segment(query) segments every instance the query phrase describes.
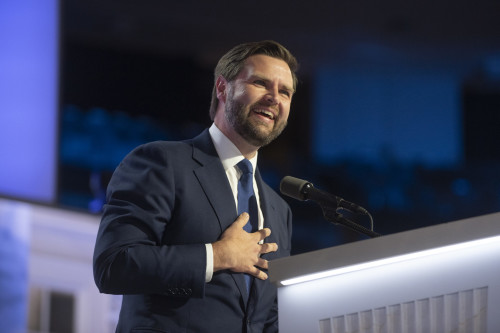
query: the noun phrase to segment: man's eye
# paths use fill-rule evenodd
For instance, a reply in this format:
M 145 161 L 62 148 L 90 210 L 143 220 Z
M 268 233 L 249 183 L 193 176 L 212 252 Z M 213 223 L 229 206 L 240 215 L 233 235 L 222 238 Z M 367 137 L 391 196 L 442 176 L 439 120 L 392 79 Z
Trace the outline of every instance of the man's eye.
M 256 80 L 255 79 L 254 84 L 262 86 L 265 86 L 266 84 L 264 80 Z
M 290 97 L 290 92 L 287 90 L 281 90 L 281 93 L 286 96 L 289 97 Z

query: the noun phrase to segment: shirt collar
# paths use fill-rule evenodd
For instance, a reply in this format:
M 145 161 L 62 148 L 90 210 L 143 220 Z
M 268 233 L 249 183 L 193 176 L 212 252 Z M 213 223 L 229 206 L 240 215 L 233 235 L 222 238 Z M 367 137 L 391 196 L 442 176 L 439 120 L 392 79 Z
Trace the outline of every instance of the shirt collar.
M 217 127 L 214 122 L 210 128 L 209 127 L 209 132 L 217 152 L 223 165 L 225 172 L 230 168 L 232 168 L 240 161 L 245 158 L 231 140 L 224 135 Z M 258 152 L 256 152 L 255 156 L 249 160 L 252 164 L 255 173 L 256 168 Z

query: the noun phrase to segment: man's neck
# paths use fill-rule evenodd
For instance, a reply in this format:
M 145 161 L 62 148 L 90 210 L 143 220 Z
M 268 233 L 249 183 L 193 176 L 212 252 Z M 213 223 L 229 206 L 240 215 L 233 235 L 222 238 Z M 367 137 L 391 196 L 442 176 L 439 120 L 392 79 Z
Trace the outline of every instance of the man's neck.
M 250 144 L 237 133 L 232 129 L 226 128 L 225 126 L 221 126 L 216 122 L 214 123 L 221 132 L 234 144 L 245 158 L 250 159 L 254 157 L 259 147 L 256 147 Z

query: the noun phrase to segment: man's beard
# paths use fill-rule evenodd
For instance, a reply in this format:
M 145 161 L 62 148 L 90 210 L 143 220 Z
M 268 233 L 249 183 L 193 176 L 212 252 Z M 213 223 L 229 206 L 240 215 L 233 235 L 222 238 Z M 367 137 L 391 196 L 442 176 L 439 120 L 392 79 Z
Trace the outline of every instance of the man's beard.
M 260 126 L 254 125 L 249 119 L 252 108 L 257 107 L 258 103 L 253 105 L 245 105 L 228 98 L 225 110 L 225 117 L 237 133 L 250 144 L 257 147 L 262 147 L 270 143 L 280 135 L 287 125 L 286 121 L 278 123 L 276 117 L 274 120 L 274 124 L 272 131 L 269 133 L 260 129 Z

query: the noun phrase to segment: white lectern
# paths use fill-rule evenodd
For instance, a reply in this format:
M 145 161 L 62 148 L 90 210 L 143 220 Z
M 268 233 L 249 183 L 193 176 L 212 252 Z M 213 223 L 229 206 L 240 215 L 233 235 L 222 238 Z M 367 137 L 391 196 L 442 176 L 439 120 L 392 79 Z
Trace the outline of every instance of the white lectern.
M 357 242 L 271 261 L 269 271 L 271 281 L 278 286 L 280 333 L 342 333 L 346 332 L 373 333 L 391 332 L 398 333 L 443 333 L 452 332 L 475 333 L 500 333 L 500 213 L 492 214 Z

